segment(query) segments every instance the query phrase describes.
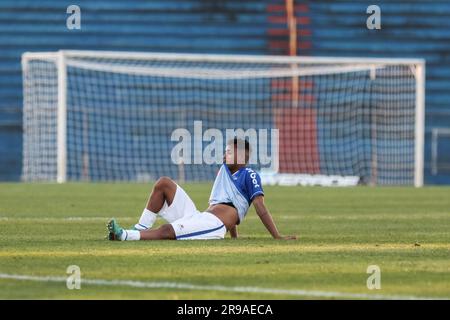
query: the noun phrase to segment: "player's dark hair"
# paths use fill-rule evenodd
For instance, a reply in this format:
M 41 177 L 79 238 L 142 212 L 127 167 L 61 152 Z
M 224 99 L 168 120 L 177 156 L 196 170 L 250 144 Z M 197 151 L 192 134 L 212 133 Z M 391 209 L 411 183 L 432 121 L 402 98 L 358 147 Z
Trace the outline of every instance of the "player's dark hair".
M 232 145 L 235 147 L 244 145 L 245 149 L 245 150 L 249 155 L 251 151 L 251 147 L 249 142 L 247 139 L 243 139 L 236 137 L 232 139 L 231 138 L 228 142 L 228 145 Z
M 251 146 L 248 140 L 247 139 L 243 139 L 236 137 L 234 138 L 229 140 L 227 144 L 227 145 L 232 146 L 237 149 L 240 148 L 244 147 L 245 151 L 245 162 L 246 164 L 249 160 L 251 151 Z

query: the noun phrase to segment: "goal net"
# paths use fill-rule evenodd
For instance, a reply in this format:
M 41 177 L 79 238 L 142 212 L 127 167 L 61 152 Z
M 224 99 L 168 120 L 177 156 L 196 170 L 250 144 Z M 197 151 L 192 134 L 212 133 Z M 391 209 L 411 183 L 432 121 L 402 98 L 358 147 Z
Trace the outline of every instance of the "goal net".
M 423 185 L 424 64 L 422 60 L 396 59 L 207 55 L 86 51 L 60 51 L 47 53 L 26 53 L 22 56 L 24 96 L 23 181 L 150 181 L 164 175 L 183 181 L 204 181 L 213 179 L 222 160 L 223 145 L 230 133 L 240 133 L 252 143 L 252 165 L 268 183 L 305 184 L 334 184 Z M 220 144 L 220 148 L 210 148 L 214 141 Z

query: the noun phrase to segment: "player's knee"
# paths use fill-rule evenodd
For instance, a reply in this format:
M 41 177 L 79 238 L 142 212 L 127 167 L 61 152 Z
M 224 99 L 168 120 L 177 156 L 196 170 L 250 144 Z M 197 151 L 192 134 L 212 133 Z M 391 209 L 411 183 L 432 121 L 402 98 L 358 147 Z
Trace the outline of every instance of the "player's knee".
M 166 176 L 161 176 L 156 182 L 154 188 L 159 190 L 163 190 L 169 187 L 170 187 L 170 185 L 174 183 L 171 178 L 170 178 Z
M 160 227 L 161 237 L 164 239 L 175 239 L 176 237 L 175 232 L 173 228 L 170 224 L 165 224 L 167 225 L 163 225 Z

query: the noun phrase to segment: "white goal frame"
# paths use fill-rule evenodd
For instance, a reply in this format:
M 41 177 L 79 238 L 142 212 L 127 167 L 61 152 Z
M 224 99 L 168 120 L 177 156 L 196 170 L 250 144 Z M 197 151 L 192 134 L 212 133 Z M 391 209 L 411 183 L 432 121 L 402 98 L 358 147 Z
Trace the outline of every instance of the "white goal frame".
M 288 56 L 266 56 L 244 55 L 188 54 L 160 53 L 128 52 L 60 50 L 56 52 L 27 52 L 22 55 L 22 68 L 25 75 L 29 61 L 35 59 L 53 60 L 57 66 L 58 92 L 57 137 L 57 183 L 67 182 L 67 122 L 67 107 L 66 103 L 67 91 L 67 68 L 66 59 L 70 57 L 103 58 L 137 60 L 152 60 L 202 62 L 237 62 L 283 64 L 289 63 L 295 66 L 292 70 L 292 76 L 299 76 L 303 73 L 297 66 L 307 63 L 327 64 L 336 63 L 347 63 L 352 70 L 358 70 L 358 66 L 364 66 L 364 70 L 371 66 L 375 72 L 378 67 L 393 65 L 409 65 L 415 78 L 415 114 L 414 187 L 423 187 L 425 106 L 425 59 L 381 58 L 326 57 Z M 321 73 L 342 72 L 342 67 L 335 71 L 328 66 L 327 70 L 317 70 Z

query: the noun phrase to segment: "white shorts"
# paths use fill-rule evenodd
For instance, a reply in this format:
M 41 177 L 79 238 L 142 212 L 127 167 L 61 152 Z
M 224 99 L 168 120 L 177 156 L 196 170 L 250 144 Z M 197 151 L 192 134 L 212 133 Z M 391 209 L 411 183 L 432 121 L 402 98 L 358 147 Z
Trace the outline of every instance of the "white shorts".
M 208 212 L 201 212 L 197 211 L 196 213 L 188 217 L 182 218 L 172 223 L 171 224 L 174 229 L 176 236 L 176 240 L 199 240 L 222 239 L 225 237 L 226 232 L 226 228 L 222 221 L 214 215 Z
M 226 232 L 226 228 L 221 220 L 214 215 L 208 212 L 199 212 L 193 202 L 184 190 L 178 185 L 176 191 L 173 201 L 169 207 L 166 202 L 158 214 L 171 224 L 175 231 L 177 240 L 182 240 L 195 239 L 199 240 L 216 239 L 224 239 Z

